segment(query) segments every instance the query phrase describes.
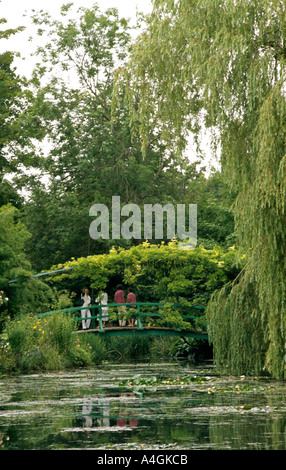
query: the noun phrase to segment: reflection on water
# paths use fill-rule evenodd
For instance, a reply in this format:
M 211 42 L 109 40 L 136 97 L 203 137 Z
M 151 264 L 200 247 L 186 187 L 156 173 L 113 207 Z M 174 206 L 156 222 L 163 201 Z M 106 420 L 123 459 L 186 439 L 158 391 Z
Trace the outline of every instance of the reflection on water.
M 127 409 L 128 398 L 139 398 L 135 393 L 118 393 L 117 398 L 121 401 L 125 400 L 125 406 L 116 410 L 116 415 L 113 414 L 115 408 L 111 406 L 111 401 L 109 400 L 116 398 L 113 396 L 109 396 L 108 392 L 102 392 L 100 397 L 94 398 L 87 396 L 83 398 L 82 412 L 83 422 L 83 426 L 85 430 L 92 430 L 90 429 L 107 431 L 127 429 L 138 426 L 139 419 L 138 412 Z M 143 394 L 139 394 L 140 398 Z
M 3 377 L 0 381 L 0 446 L 4 449 L 175 449 L 263 449 L 286 450 L 286 427 L 285 384 L 264 378 L 228 377 L 217 377 L 212 368 L 181 366 L 177 364 L 119 364 L 103 366 L 99 369 L 90 369 L 54 374 L 38 374 L 15 377 Z M 183 379 L 187 374 L 195 379 L 186 383 Z M 139 377 L 136 383 L 129 380 L 135 376 Z M 156 377 L 150 386 L 150 377 Z

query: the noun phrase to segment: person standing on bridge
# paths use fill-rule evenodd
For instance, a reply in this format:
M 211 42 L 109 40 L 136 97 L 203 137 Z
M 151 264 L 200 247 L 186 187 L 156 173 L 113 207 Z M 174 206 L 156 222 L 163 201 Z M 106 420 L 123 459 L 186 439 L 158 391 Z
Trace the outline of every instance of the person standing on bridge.
M 81 310 L 82 325 L 82 329 L 88 329 L 90 326 L 91 318 L 91 313 L 89 309 L 86 308 Z M 82 307 L 86 307 L 91 305 L 91 298 L 89 295 L 89 291 L 88 289 L 84 289 L 81 299 L 83 300 L 83 304 Z
M 101 307 L 102 316 L 103 328 L 105 327 L 106 323 L 107 321 L 108 323 L 109 316 L 107 304 L 108 304 L 108 294 L 105 292 L 103 292 L 99 294 L 96 300 L 97 303 L 99 303 L 99 305 L 103 305 L 102 309 Z
M 129 326 L 133 327 L 134 325 L 134 320 L 136 317 L 135 313 L 136 305 L 130 305 L 131 306 L 127 306 L 127 308 L 130 312 L 131 313 L 132 311 L 131 317 L 128 318 L 128 320 Z M 132 288 L 128 288 L 128 293 L 126 301 L 128 303 L 134 303 L 136 304 L 136 296 L 134 293 Z
M 115 303 L 120 304 L 121 304 L 125 303 L 125 299 L 124 295 L 123 286 L 121 285 L 117 285 L 116 288 L 117 289 L 114 296 Z M 126 322 L 125 316 L 126 314 L 126 306 L 121 305 L 123 306 L 119 307 L 118 306 L 119 322 L 119 326 L 125 326 Z

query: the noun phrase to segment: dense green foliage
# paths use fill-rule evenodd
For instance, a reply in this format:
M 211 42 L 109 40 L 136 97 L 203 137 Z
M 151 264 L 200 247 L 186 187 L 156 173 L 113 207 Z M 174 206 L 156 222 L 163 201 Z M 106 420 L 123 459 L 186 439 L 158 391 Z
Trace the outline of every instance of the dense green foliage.
M 0 54 L 0 171 L 1 179 L 3 176 L 3 170 L 12 165 L 4 151 L 6 145 L 11 141 L 19 134 L 17 124 L 19 111 L 16 106 L 19 102 L 20 95 L 22 94 L 21 86 L 18 81 L 18 78 L 15 72 L 12 68 L 12 63 L 14 59 L 14 53 L 7 51 Z M 21 30 L 21 27 L 13 30 L 0 30 L 0 40 L 8 39 L 10 35 L 14 34 Z M 0 25 L 5 24 L 6 20 L 0 17 Z
M 45 297 L 50 289 L 50 288 L 42 283 L 31 278 L 31 265 L 25 251 L 25 244 L 30 235 L 22 221 L 20 211 L 10 204 L 0 206 L 0 288 L 1 292 L 0 307 L 0 332 L 2 328 L 2 323 L 6 318 L 8 314 L 14 314 L 20 309 L 24 302 L 32 307 L 36 307 L 36 302 L 40 300 L 40 304 L 44 299 L 44 295 L 39 300 L 40 289 L 45 292 Z M 7 281 L 17 279 L 17 283 L 10 285 Z
M 193 133 L 198 141 L 203 125 L 211 132 L 214 151 L 220 147 L 223 174 L 238 193 L 235 206 L 236 228 L 239 244 L 250 259 L 239 287 L 218 295 L 217 302 L 210 310 L 209 321 L 215 331 L 218 313 L 228 330 L 227 337 L 229 341 L 219 344 L 215 351 L 222 366 L 224 356 L 227 367 L 239 373 L 253 373 L 251 356 L 259 368 L 262 363 L 265 369 L 279 379 L 285 376 L 286 313 L 285 308 L 285 132 L 286 103 L 285 98 L 285 57 L 286 1 L 248 0 L 183 0 L 179 2 L 154 0 L 154 9 L 148 20 L 148 27 L 139 37 L 132 51 L 128 66 L 118 74 L 117 88 L 126 92 L 133 115 L 133 127 L 142 134 L 144 151 L 149 128 L 156 122 L 164 131 L 163 144 L 169 143 L 180 154 L 185 147 L 189 133 Z M 239 345 L 241 340 L 249 349 L 238 367 L 237 355 L 229 353 L 229 344 Z M 260 343 L 262 335 L 252 336 L 251 325 L 241 318 L 252 319 L 264 334 L 263 347 Z M 229 309 L 223 310 L 226 303 Z
M 54 20 L 44 12 L 34 15 L 33 20 L 42 39 L 46 38 L 46 46 L 38 48 L 39 64 L 34 73 L 30 87 L 35 97 L 31 112 L 40 117 L 40 128 L 49 143 L 46 157 L 41 160 L 38 177 L 21 179 L 31 194 L 25 206 L 25 219 L 32 236 L 27 247 L 33 266 L 36 270 L 46 269 L 52 264 L 63 262 L 70 258 L 108 252 L 112 245 L 128 247 L 135 241 L 91 239 L 88 232 L 90 223 L 89 210 L 94 203 L 101 203 L 110 208 L 112 195 L 120 195 L 122 204 L 132 202 L 141 206 L 146 203 L 181 201 L 182 193 L 189 181 L 201 174 L 186 158 L 184 162 L 177 162 L 167 148 L 161 145 L 155 129 L 148 135 L 149 143 L 144 160 L 141 151 L 140 137 L 129 131 L 130 113 L 123 95 L 118 96 L 112 115 L 112 105 L 114 74 L 116 68 L 123 63 L 131 43 L 130 28 L 126 19 L 120 17 L 114 8 L 102 13 L 96 5 L 90 9 L 82 8 L 73 13 L 70 6 L 61 11 L 61 20 Z
M 0 331 L 8 313 L 13 315 L 23 306 L 23 301 L 31 307 L 35 305 L 34 301 L 40 289 L 44 290 L 46 295 L 49 290 L 48 286 L 34 280 L 30 282 L 31 276 L 31 264 L 26 250 L 27 242 L 31 236 L 23 220 L 21 211 L 24 198 L 17 192 L 18 188 L 7 176 L 11 177 L 12 173 L 19 175 L 27 169 L 37 165 L 38 160 L 36 155 L 31 153 L 33 146 L 33 138 L 39 137 L 35 123 L 35 119 L 28 119 L 28 114 L 30 94 L 27 88 L 27 81 L 23 78 L 19 77 L 13 67 L 15 53 L 8 51 L 0 54 L 0 179 L 1 183 L 0 192 L 0 287 L 1 291 L 0 308 Z M 15 29 L 0 30 L 0 42 L 7 40 L 10 36 L 24 30 L 20 27 Z M 17 291 L 7 281 L 18 278 Z M 1 26 L 7 22 L 3 17 L 0 21 Z
M 24 77 L 20 77 L 13 65 L 13 61 L 16 53 L 7 50 L 0 54 L 0 179 L 1 183 L 0 192 L 0 206 L 10 202 L 18 208 L 23 201 L 21 196 L 17 192 L 18 186 L 11 182 L 6 176 L 16 175 L 17 176 L 24 174 L 27 169 L 38 167 L 39 163 L 39 156 L 35 153 L 36 146 L 35 142 L 43 137 L 39 124 L 39 118 L 32 112 L 31 107 L 32 94 L 27 81 Z M 0 29 L 0 36 L 1 45 L 11 36 L 18 33 L 24 29 L 22 26 L 14 29 Z M 0 18 L 0 27 L 7 22 L 4 18 Z
M 255 279 L 249 279 L 247 275 L 242 275 L 234 282 L 228 284 L 220 291 L 214 295 L 208 305 L 208 316 L 210 320 L 208 323 L 208 332 L 215 351 L 215 358 L 217 367 L 219 371 L 226 371 L 234 374 L 239 375 L 245 372 L 258 375 L 263 373 L 268 372 L 266 356 L 269 345 L 266 320 L 262 318 L 257 296 Z M 277 351 L 279 355 L 282 352 Z
M 0 336 L 0 373 L 10 373 L 64 370 L 70 368 L 96 366 L 105 361 L 110 361 L 114 363 L 120 363 L 128 361 L 141 360 L 147 357 L 155 360 L 172 357 L 172 351 L 176 349 L 177 340 L 172 338 L 150 338 L 131 337 L 126 338 L 118 337 L 103 339 L 96 336 L 92 333 L 82 334 L 77 333 L 77 325 L 72 316 L 59 314 L 38 318 L 32 315 L 21 315 L 12 321 L 7 321 L 4 330 Z
M 104 343 L 99 339 L 95 341 L 91 334 L 88 338 L 79 338 L 76 334 L 76 326 L 74 321 L 69 316 L 60 314 L 52 316 L 48 318 L 40 319 L 26 314 L 18 317 L 13 321 L 7 322 L 4 332 L 2 336 L 0 354 L 0 370 L 6 372 L 27 372 L 41 370 L 57 370 L 64 369 L 68 367 L 80 367 L 98 363 L 102 360 L 105 349 Z
M 2 335 L 1 358 L 1 370 L 8 372 L 14 371 L 49 370 L 79 366 L 86 366 L 99 363 L 103 358 L 113 360 L 126 360 L 144 355 L 161 355 L 186 358 L 194 356 L 196 350 L 201 348 L 196 344 L 188 344 L 183 353 L 181 342 L 173 339 L 168 340 L 136 338 L 132 339 L 115 338 L 101 342 L 92 335 L 75 337 L 77 326 L 74 319 L 64 314 L 43 317 L 38 319 L 33 313 L 45 310 L 59 310 L 70 307 L 77 301 L 75 295 L 80 293 L 85 285 L 91 289 L 93 302 L 100 292 L 104 290 L 108 292 L 109 302 L 113 303 L 113 296 L 118 282 L 122 281 L 126 287 L 133 286 L 138 301 L 166 302 L 165 307 L 159 308 L 164 317 L 158 320 L 153 318 L 150 311 L 150 322 L 167 322 L 171 325 L 182 328 L 191 326 L 182 320 L 181 313 L 189 314 L 188 307 L 195 304 L 206 305 L 212 293 L 237 275 L 245 262 L 234 248 L 223 250 L 218 247 L 214 250 L 207 250 L 202 247 L 191 250 L 179 250 L 177 242 L 173 241 L 168 244 L 152 245 L 147 242 L 127 249 L 112 249 L 109 254 L 96 255 L 71 261 L 53 268 L 59 269 L 74 268 L 67 271 L 63 271 L 46 279 L 47 284 L 43 284 L 47 290 L 37 291 L 38 305 L 35 300 L 30 304 L 24 303 L 24 313 L 5 323 Z M 203 314 L 195 322 L 194 327 L 199 330 L 206 330 L 206 320 Z M 180 302 L 182 308 L 178 311 L 171 306 L 175 302 Z M 73 289 L 73 294 L 68 293 Z
M 71 3 L 61 8 L 61 19 L 55 20 L 42 10 L 32 18 L 45 45 L 38 48 L 39 62 L 30 81 L 18 76 L 13 67 L 13 55 L 10 51 L 0 55 L 0 250 L 1 326 L 7 316 L 51 310 L 61 301 L 71 305 L 77 300 L 69 294 L 73 291 L 78 295 L 83 287 L 89 286 L 94 297 L 104 288 L 112 300 L 116 284 L 122 282 L 135 288 L 138 299 L 143 301 L 168 300 L 164 313 L 174 325 L 182 325 L 171 308 L 173 301 L 208 305 L 208 328 L 214 347 L 215 361 L 220 370 L 238 374 L 267 372 L 278 378 L 285 378 L 285 315 L 285 144 L 286 114 L 285 91 L 285 1 L 229 0 L 153 0 L 154 8 L 138 38 L 133 40 L 129 23 L 114 8 L 102 13 L 96 5 L 73 12 Z M 178 250 L 175 241 L 150 239 L 150 245 L 143 240 L 93 240 L 89 235 L 89 208 L 99 202 L 110 208 L 112 195 L 119 195 L 122 203 L 198 204 L 198 248 L 189 252 Z M 200 160 L 201 153 L 200 138 L 203 127 L 210 132 L 214 154 L 220 152 L 222 171 L 206 175 Z M 75 267 L 59 277 L 33 278 L 30 271 L 49 271 L 52 267 Z M 191 134 L 197 148 L 198 161 L 189 162 L 186 145 Z M 1 31 L 1 41 L 22 29 Z M 203 319 L 197 327 L 205 328 L 207 319 Z M 236 244 L 245 257 L 231 247 Z M 68 290 L 68 298 L 60 296 Z
M 29 236 L 29 234 L 26 228 L 20 219 L 20 212 L 16 208 L 9 204 L 0 207 L 0 287 L 3 289 L 9 279 L 15 278 L 13 277 L 27 274 L 30 270 L 30 266 L 28 261 L 23 255 L 25 243 Z
M 75 260 L 53 267 L 53 269 L 73 268 L 51 276 L 46 281 L 55 289 L 61 290 L 68 287 L 79 295 L 84 287 L 90 288 L 93 303 L 100 292 L 104 291 L 108 293 L 109 303 L 113 302 L 117 284 L 122 283 L 126 292 L 128 287 L 133 287 L 138 302 L 162 302 L 167 304 L 159 312 L 164 314 L 162 321 L 168 321 L 171 325 L 182 328 L 188 326 L 181 318 L 181 314 L 188 314 L 190 305 L 199 305 L 206 306 L 213 292 L 218 289 L 237 276 L 246 261 L 239 256 L 234 248 L 223 250 L 219 248 L 209 250 L 199 247 L 193 250 L 179 250 L 177 242 L 173 241 L 168 244 L 152 245 L 147 242 L 127 249 L 111 249 L 109 254 L 95 255 Z M 205 316 L 196 321 L 196 328 L 205 330 L 206 326 Z M 180 303 L 183 307 L 178 311 L 172 307 L 172 303 Z M 146 307 L 148 312 L 151 307 Z

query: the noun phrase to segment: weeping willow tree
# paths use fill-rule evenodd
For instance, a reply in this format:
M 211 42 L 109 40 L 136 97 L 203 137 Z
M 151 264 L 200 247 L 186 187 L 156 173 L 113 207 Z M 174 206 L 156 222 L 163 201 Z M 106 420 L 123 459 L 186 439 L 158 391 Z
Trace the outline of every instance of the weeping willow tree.
M 286 0 L 153 0 L 153 11 L 146 20 L 146 27 L 132 48 L 128 64 L 118 72 L 117 87 L 114 91 L 115 103 L 118 90 L 124 88 L 131 112 L 131 125 L 138 128 L 142 138 L 144 152 L 149 143 L 150 129 L 157 128 L 163 142 L 182 154 L 190 135 L 194 137 L 199 149 L 201 132 L 204 127 L 210 131 L 214 152 L 219 150 L 223 175 L 238 193 L 234 209 L 239 245 L 247 255 L 248 262 L 238 279 L 214 295 L 208 309 L 209 331 L 214 347 L 215 360 L 220 368 L 235 373 L 258 373 L 264 370 L 277 378 L 285 378 L 286 319 L 286 151 L 286 91 L 285 76 L 286 54 Z

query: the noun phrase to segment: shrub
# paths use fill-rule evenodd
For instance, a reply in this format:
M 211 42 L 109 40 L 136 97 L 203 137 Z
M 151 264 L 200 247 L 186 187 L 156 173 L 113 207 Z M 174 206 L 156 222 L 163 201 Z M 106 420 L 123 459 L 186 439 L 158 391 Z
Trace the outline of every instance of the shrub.
M 11 349 L 11 352 L 17 355 L 21 353 L 28 348 L 33 339 L 34 334 L 32 327 L 33 323 L 33 319 L 29 316 L 23 316 L 25 315 L 19 317 L 19 319 L 7 323 L 6 328 L 6 334 L 9 345 Z
M 66 360 L 66 365 L 69 366 L 73 366 L 80 367 L 89 365 L 92 363 L 92 359 L 91 352 L 88 345 L 86 344 L 82 344 L 80 340 L 78 339 L 73 342 L 73 343 L 67 351 Z
M 201 246 L 191 250 L 180 250 L 175 242 L 171 242 L 167 245 L 153 245 L 145 242 L 140 245 L 134 246 L 129 249 L 111 249 L 109 254 L 100 255 L 92 255 L 85 258 L 74 259 L 58 266 L 52 266 L 52 271 L 61 268 L 72 268 L 67 272 L 51 277 L 46 281 L 56 289 L 78 285 L 88 285 L 93 289 L 95 298 L 100 291 L 105 290 L 108 294 L 110 304 L 113 299 L 116 286 L 120 280 L 126 290 L 128 286 L 133 286 L 138 302 L 172 302 L 183 304 L 183 308 L 175 313 L 167 306 L 163 309 L 164 317 L 163 321 L 166 321 L 175 327 L 182 328 L 187 327 L 180 318 L 180 314 L 189 314 L 190 306 L 199 304 L 206 307 L 213 292 L 235 278 L 242 268 L 246 261 L 233 246 L 226 251 L 219 247 L 211 250 L 206 250 Z M 110 322 L 118 319 L 117 308 L 109 308 Z
M 18 363 L 18 367 L 21 371 L 26 372 L 33 370 L 60 370 L 63 366 L 63 359 L 56 348 L 49 345 L 43 345 L 37 346 L 29 350 L 24 352 L 24 354 L 19 357 Z
M 58 313 L 48 317 L 47 334 L 49 338 L 51 343 L 56 346 L 59 350 L 59 352 L 64 352 L 62 351 L 68 350 L 71 345 L 73 339 L 72 336 L 75 329 L 75 325 L 70 315 Z
M 75 323 L 69 315 L 59 313 L 52 316 L 43 318 L 39 318 L 27 315 L 23 315 L 17 319 L 6 323 L 5 331 L 2 337 L 6 337 L 2 342 L 0 358 L 0 370 L 7 372 L 14 370 L 18 370 L 26 372 L 34 370 L 58 370 L 65 367 L 84 366 L 91 364 L 92 360 L 92 348 L 85 343 L 81 344 L 75 340 Z
M 105 357 L 107 350 L 106 345 L 106 341 L 93 334 L 85 333 L 87 334 L 81 335 L 81 344 L 84 345 L 90 350 L 92 362 L 94 364 L 99 364 Z

